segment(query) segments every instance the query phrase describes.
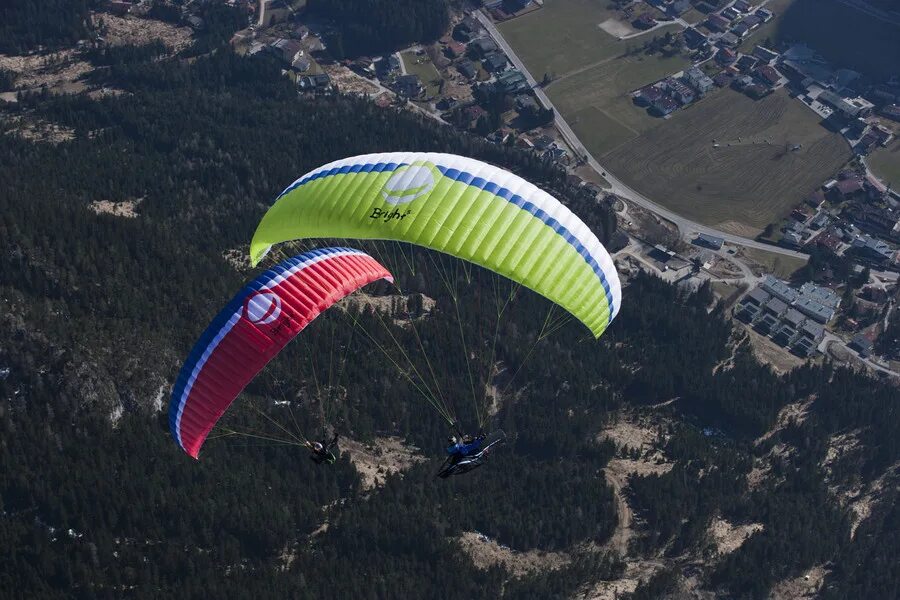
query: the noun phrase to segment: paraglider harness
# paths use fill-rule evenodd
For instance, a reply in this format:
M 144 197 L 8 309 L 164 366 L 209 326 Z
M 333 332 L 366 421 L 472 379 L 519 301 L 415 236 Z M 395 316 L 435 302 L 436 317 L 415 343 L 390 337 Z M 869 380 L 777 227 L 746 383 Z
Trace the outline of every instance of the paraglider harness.
M 488 435 L 481 433 L 475 436 L 465 435 L 461 433 L 458 427 L 454 423 L 454 427 L 459 437 L 451 436 L 449 440 L 451 445 L 445 449 L 448 456 L 437 474 L 438 477 L 446 478 L 452 475 L 465 473 L 483 465 L 492 447 L 505 441 L 505 434 L 501 429 Z
M 307 441 L 306 446 L 311 452 L 310 459 L 318 465 L 323 463 L 332 464 L 336 461 L 336 456 L 330 451 L 336 446 L 338 439 L 338 433 L 337 432 L 329 443 L 324 435 L 322 441 L 312 442 Z

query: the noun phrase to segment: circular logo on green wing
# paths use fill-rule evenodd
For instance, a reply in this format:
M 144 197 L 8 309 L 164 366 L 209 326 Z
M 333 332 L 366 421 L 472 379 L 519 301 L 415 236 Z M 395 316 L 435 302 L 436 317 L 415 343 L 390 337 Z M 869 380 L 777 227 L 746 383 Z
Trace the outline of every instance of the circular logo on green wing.
M 381 194 L 385 201 L 392 205 L 398 205 L 408 203 L 428 193 L 434 188 L 437 178 L 442 176 L 433 163 L 416 163 L 398 168 L 389 179 L 381 190 Z

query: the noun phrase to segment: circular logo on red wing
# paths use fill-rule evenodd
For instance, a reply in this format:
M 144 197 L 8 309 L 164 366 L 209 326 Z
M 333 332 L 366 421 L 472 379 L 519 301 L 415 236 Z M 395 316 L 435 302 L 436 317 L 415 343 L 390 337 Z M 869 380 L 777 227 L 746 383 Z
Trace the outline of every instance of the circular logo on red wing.
M 256 292 L 248 297 L 244 306 L 244 317 L 252 323 L 259 325 L 269 324 L 275 321 L 280 315 L 282 311 L 282 302 L 279 296 L 270 290 Z

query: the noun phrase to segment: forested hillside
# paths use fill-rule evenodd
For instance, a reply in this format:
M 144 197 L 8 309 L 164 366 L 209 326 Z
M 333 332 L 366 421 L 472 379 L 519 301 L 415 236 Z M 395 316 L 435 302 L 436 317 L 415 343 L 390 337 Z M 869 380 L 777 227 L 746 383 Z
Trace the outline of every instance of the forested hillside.
M 315 436 L 325 420 L 348 440 L 376 443 L 385 436 L 402 437 L 427 459 L 367 490 L 346 451 L 332 468 L 315 468 L 302 448 L 234 436 L 211 440 L 196 463 L 171 441 L 165 410 L 171 383 L 187 351 L 213 315 L 253 273 L 244 261 L 249 238 L 271 199 L 300 174 L 327 161 L 358 153 L 398 150 L 453 151 L 505 166 L 559 195 L 605 241 L 615 229 L 614 214 L 533 154 L 486 143 L 405 112 L 379 109 L 366 100 L 338 96 L 300 99 L 273 61 L 235 56 L 225 48 L 189 61 L 160 59 L 152 47 L 91 54 L 103 83 L 125 93 L 102 98 L 38 95 L 0 108 L 5 115 L 71 128 L 75 139 L 55 144 L 22 139 L 7 118 L 0 133 L 0 509 L 0 587 L 28 597 L 341 598 L 566 598 L 617 580 L 648 556 L 661 565 L 637 587 L 632 598 L 655 598 L 669 592 L 755 598 L 817 566 L 825 571 L 824 597 L 894 598 L 899 587 L 896 486 L 900 439 L 896 388 L 827 364 L 804 367 L 780 377 L 758 363 L 705 286 L 692 294 L 643 275 L 628 282 L 621 314 L 599 342 L 536 295 L 452 259 L 407 247 L 339 240 L 363 247 L 390 267 L 405 294 L 422 294 L 436 302 L 426 313 L 414 299 L 409 308 L 386 283 L 366 290 L 372 297 L 390 297 L 391 315 L 351 303 L 325 313 L 240 397 L 227 421 L 233 430 L 271 431 L 270 418 Z M 384 355 L 383 347 L 435 368 L 434 382 L 470 426 L 479 401 L 496 401 L 489 425 L 503 428 L 511 440 L 482 469 L 449 481 L 435 479 L 448 426 Z M 498 563 L 487 567 L 460 549 L 459 537 L 477 531 L 519 555 L 554 555 L 556 567 L 520 572 Z M 616 465 L 652 454 L 667 468 L 630 476 L 624 494 L 636 514 L 630 544 L 620 556 L 618 499 L 607 473 Z M 622 447 L 599 436 L 635 414 L 657 421 L 659 443 Z M 710 526 L 720 520 L 755 526 L 743 545 L 719 556 L 712 547 Z M 134 218 L 97 210 L 103 201 L 131 206 Z M 850 489 L 872 498 L 860 519 Z
M 432 42 L 445 33 L 449 25 L 448 0 L 310 0 L 307 10 L 315 16 L 334 19 L 338 30 L 328 40 L 329 51 L 338 58 L 374 55 L 405 47 L 414 42 Z
M 0 53 L 18 53 L 36 49 L 40 46 L 51 48 L 73 44 L 84 37 L 90 26 L 90 9 L 98 3 L 94 0 L 44 0 L 37 2 L 30 0 L 4 0 L 0 5 Z

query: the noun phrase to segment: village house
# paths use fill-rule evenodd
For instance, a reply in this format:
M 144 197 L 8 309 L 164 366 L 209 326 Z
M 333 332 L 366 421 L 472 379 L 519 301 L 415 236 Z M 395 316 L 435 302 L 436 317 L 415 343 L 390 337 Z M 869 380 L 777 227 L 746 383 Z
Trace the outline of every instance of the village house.
M 482 58 L 489 54 L 498 50 L 498 48 L 494 41 L 488 37 L 483 37 L 473 41 L 468 44 L 468 48 L 476 58 Z
M 729 31 L 736 36 L 740 38 L 746 37 L 750 32 L 750 28 L 744 21 L 740 21 Z
M 491 52 L 486 55 L 482 61 L 484 68 L 491 72 L 496 73 L 505 69 L 508 63 L 505 55 L 500 52 Z
M 762 22 L 766 23 L 770 21 L 774 17 L 774 13 L 770 10 L 766 8 L 761 8 L 755 11 L 754 15 L 760 18 Z
M 751 85 L 753 84 L 753 79 L 748 75 L 742 75 L 742 76 L 734 78 L 732 82 L 732 87 L 737 90 L 743 91 Z
M 296 57 L 303 56 L 304 52 L 301 43 L 296 40 L 285 38 L 280 38 L 269 46 L 270 50 L 284 63 L 290 65 Z
M 763 22 L 760 18 L 754 15 L 746 16 L 742 21 L 749 29 L 751 31 L 755 30 Z
M 777 298 L 771 298 L 766 304 L 762 311 L 761 316 L 755 325 L 759 332 L 767 335 L 775 331 L 781 318 L 788 311 L 788 304 Z
M 867 358 L 872 352 L 874 348 L 874 344 L 869 338 L 862 334 L 857 334 L 847 346 L 851 349 L 857 351 L 861 358 Z
M 761 288 L 757 287 L 743 297 L 739 305 L 736 315 L 744 321 L 748 323 L 753 323 L 760 315 L 764 307 L 772 297 Z
M 841 300 L 840 296 L 835 293 L 832 289 L 814 284 L 810 282 L 805 282 L 800 289 L 801 298 L 807 298 L 824 306 L 835 310 L 840 306 Z
M 717 63 L 726 66 L 733 64 L 737 59 L 737 53 L 730 48 L 722 48 L 716 55 L 715 59 Z
M 806 319 L 804 315 L 794 308 L 788 308 L 781 320 L 773 336 L 773 341 L 784 346 L 789 346 L 795 341 L 800 332 L 801 327 Z
M 752 5 L 746 0 L 736 0 L 733 5 L 735 9 L 743 13 L 747 13 L 751 11 Z
M 729 20 L 718 14 L 711 14 L 707 19 L 705 23 L 706 27 L 712 31 L 721 33 L 727 30 L 730 25 L 730 20 Z
M 829 231 L 819 235 L 815 239 L 815 243 L 821 247 L 826 248 L 835 254 L 841 246 L 841 238 Z
M 737 46 L 740 41 L 740 38 L 732 32 L 725 32 L 719 39 L 720 45 L 728 47 L 733 47 Z
M 829 90 L 824 90 L 819 95 L 817 99 L 831 106 L 848 118 L 866 117 L 875 105 L 861 97 L 853 98 L 845 98 Z
M 394 83 L 395 90 L 401 97 L 410 98 L 418 97 L 423 92 L 423 87 L 419 78 L 417 75 L 409 74 L 397 77 Z
M 771 275 L 767 275 L 759 285 L 763 290 L 789 304 L 791 304 L 799 298 L 799 293 L 783 281 Z
M 837 201 L 841 201 L 846 200 L 863 191 L 863 184 L 861 180 L 855 177 L 838 180 L 829 190 L 829 195 Z
M 688 48 L 694 49 L 702 45 L 707 42 L 707 37 L 693 27 L 688 27 L 683 34 L 684 41 Z
M 464 18 L 453 30 L 453 37 L 463 42 L 469 42 L 480 30 L 480 26 L 475 18 L 470 15 Z
M 515 69 L 510 69 L 497 76 L 497 82 L 503 92 L 510 95 L 515 95 L 530 89 L 530 87 L 524 75 L 519 71 Z
M 757 67 L 754 73 L 757 79 L 769 87 L 773 87 L 781 81 L 782 77 L 780 73 L 772 66 L 765 64 Z
M 824 326 L 807 319 L 800 327 L 799 336 L 792 346 L 792 350 L 797 354 L 804 357 L 809 357 L 816 351 L 818 344 L 824 337 Z
M 821 189 L 814 192 L 804 200 L 806 204 L 815 210 L 817 210 L 821 208 L 825 201 L 825 194 Z
M 650 85 L 641 89 L 634 98 L 635 103 L 641 106 L 650 106 L 657 100 L 663 96 L 664 92 L 654 85 Z
M 456 70 L 465 77 L 470 80 L 475 78 L 477 74 L 477 68 L 475 64 L 470 60 L 466 59 L 461 59 L 456 65 Z
M 532 140 L 534 149 L 540 152 L 543 152 L 549 149 L 556 147 L 555 140 L 551 137 L 547 135 L 543 134 L 536 137 Z
M 534 98 L 528 95 L 523 94 L 516 96 L 514 102 L 518 113 L 530 116 L 535 115 L 539 112 L 540 108 Z
M 758 62 L 756 58 L 750 55 L 742 55 L 739 60 L 735 64 L 736 68 L 743 73 L 747 74 L 751 72 L 755 67 Z
M 400 61 L 397 56 L 393 54 L 389 54 L 374 61 L 373 65 L 379 78 L 384 78 L 395 72 L 400 70 Z
M 867 234 L 854 239 L 851 245 L 853 250 L 858 256 L 876 263 L 881 263 L 891 261 L 894 252 L 887 243 L 881 240 L 873 238 Z
M 820 323 L 825 324 L 833 318 L 835 311 L 833 308 L 825 306 L 811 298 L 807 297 L 800 297 L 793 305 L 797 310 L 816 321 Z
M 466 50 L 466 45 L 457 41 L 450 41 L 446 46 L 445 53 L 448 57 L 452 59 L 456 59 L 464 55 Z
M 297 80 L 298 89 L 302 91 L 314 91 L 318 92 L 327 91 L 330 85 L 330 78 L 326 73 L 309 76 L 299 77 Z
M 830 219 L 826 212 L 820 212 L 810 221 L 809 226 L 812 229 L 817 230 L 822 229 L 830 223 Z
M 703 246 L 715 250 L 720 250 L 724 243 L 724 239 L 716 236 L 709 235 L 701 232 L 693 241 L 692 243 L 699 246 Z
M 679 102 L 683 105 L 689 104 L 695 100 L 695 91 L 680 81 L 673 79 L 667 79 L 665 84 L 670 94 Z
M 699 67 L 692 67 L 685 72 L 684 79 L 696 90 L 702 95 L 706 93 L 715 86 L 712 79 L 705 74 Z
M 875 206 L 869 203 L 854 202 L 848 209 L 849 217 L 862 229 L 880 235 L 890 235 L 894 228 L 900 217 L 897 212 L 890 208 Z
M 754 48 L 753 55 L 762 62 L 768 65 L 773 65 L 780 55 L 776 52 L 759 45 Z
M 722 11 L 720 14 L 724 17 L 730 21 L 733 21 L 741 16 L 741 14 L 735 7 L 731 6 Z
M 674 99 L 668 95 L 662 94 L 658 98 L 651 102 L 651 109 L 661 116 L 665 116 L 670 114 L 679 108 L 679 103 Z

